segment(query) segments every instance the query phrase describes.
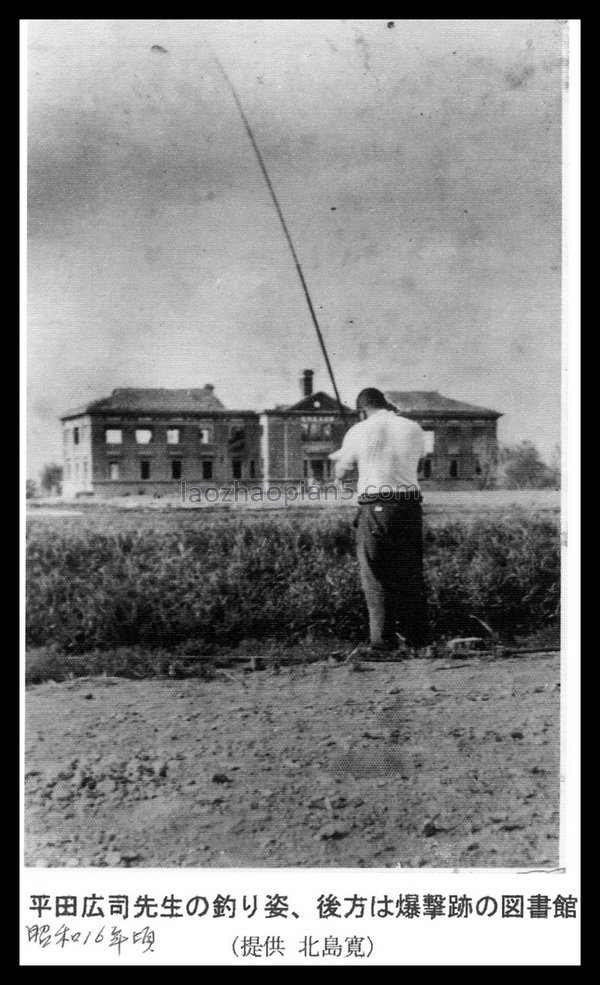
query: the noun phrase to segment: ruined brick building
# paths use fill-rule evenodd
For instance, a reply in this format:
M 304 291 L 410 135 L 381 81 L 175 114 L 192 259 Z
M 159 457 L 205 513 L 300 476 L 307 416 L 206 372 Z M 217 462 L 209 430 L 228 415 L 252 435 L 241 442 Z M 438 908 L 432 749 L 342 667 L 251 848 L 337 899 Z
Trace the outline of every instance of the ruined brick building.
M 179 495 L 182 480 L 193 484 L 222 485 L 236 480 L 248 484 L 301 481 L 325 483 L 333 476 L 328 454 L 338 448 L 348 427 L 358 420 L 355 411 L 346 407 L 343 416 L 336 401 L 324 391 L 313 392 L 313 370 L 304 370 L 301 380 L 301 400 L 262 411 L 225 409 L 210 384 L 198 389 L 114 389 L 111 395 L 65 413 L 61 418 L 63 433 L 63 491 L 65 496 Z M 419 466 L 423 488 L 468 489 L 493 484 L 496 466 L 498 412 L 456 401 L 429 391 L 386 392 L 402 414 L 419 422 L 426 432 L 426 454 Z

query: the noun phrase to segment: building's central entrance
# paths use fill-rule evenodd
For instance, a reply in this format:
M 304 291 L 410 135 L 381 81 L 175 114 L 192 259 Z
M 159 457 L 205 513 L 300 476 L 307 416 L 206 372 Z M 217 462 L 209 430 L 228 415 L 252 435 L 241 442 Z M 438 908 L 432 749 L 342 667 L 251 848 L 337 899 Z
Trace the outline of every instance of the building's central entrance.
M 304 464 L 304 477 L 315 483 L 321 483 L 330 478 L 330 461 L 326 458 L 306 458 Z

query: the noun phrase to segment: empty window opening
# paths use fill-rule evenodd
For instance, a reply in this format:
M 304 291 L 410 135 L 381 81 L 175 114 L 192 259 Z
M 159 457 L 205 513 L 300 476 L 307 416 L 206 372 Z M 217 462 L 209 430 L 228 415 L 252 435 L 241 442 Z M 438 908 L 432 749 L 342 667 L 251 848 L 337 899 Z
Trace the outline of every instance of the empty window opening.
M 449 474 L 450 478 L 458 478 L 458 461 L 455 459 L 451 459 L 449 465 Z
M 202 463 L 202 478 L 205 480 L 211 480 L 213 477 L 213 464 L 212 460 L 204 460 Z
M 137 444 L 144 445 L 148 444 L 152 442 L 152 429 L 136 429 L 135 434 L 135 439 Z
M 435 439 L 435 432 L 431 430 L 424 430 L 424 451 L 425 455 L 429 455 L 434 453 Z
M 151 464 L 149 460 L 142 460 L 140 463 L 140 478 L 144 480 L 150 480 L 150 466 Z
M 177 480 L 181 479 L 182 475 L 182 461 L 174 458 L 171 462 L 171 474 L 173 479 Z
M 451 428 L 448 430 L 447 443 L 447 451 L 449 455 L 458 455 L 460 452 L 460 430 L 457 428 Z
M 489 433 L 483 429 L 475 428 L 472 443 L 472 451 L 475 456 L 480 459 L 485 459 L 489 452 L 488 451 L 490 444 Z
M 180 443 L 180 428 L 172 428 L 167 430 L 167 444 L 176 445 Z
M 105 433 L 106 441 L 107 444 L 122 444 L 122 429 L 107 429 Z
M 74 427 L 73 432 L 73 441 L 74 445 L 78 445 L 80 441 L 80 431 L 79 427 Z
M 118 481 L 120 477 L 120 467 L 118 462 L 109 462 L 109 477 L 111 481 Z

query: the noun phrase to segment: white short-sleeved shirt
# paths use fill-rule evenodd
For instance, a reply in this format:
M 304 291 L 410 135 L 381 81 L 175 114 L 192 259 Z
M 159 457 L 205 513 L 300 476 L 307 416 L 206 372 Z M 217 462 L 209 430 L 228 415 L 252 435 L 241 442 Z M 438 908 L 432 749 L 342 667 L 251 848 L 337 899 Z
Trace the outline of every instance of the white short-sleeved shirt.
M 350 428 L 346 434 L 341 448 L 329 456 L 337 465 L 338 471 L 349 471 L 358 467 L 358 496 L 390 495 L 390 491 L 419 489 L 417 475 L 419 460 L 425 455 L 424 431 L 417 423 L 390 410 L 382 409 Z

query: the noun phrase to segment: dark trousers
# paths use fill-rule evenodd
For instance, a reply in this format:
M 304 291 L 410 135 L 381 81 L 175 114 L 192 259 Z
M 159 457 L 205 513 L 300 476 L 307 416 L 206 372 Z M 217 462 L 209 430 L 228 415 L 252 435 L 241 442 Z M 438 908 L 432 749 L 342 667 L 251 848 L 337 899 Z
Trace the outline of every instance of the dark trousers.
M 369 615 L 371 645 L 378 647 L 393 647 L 398 645 L 397 633 L 403 636 L 409 646 L 424 646 L 428 641 L 426 603 L 423 573 L 423 552 L 422 507 L 419 499 L 408 498 L 397 500 L 383 500 L 360 504 L 357 520 L 357 551 L 362 587 L 365 594 Z

